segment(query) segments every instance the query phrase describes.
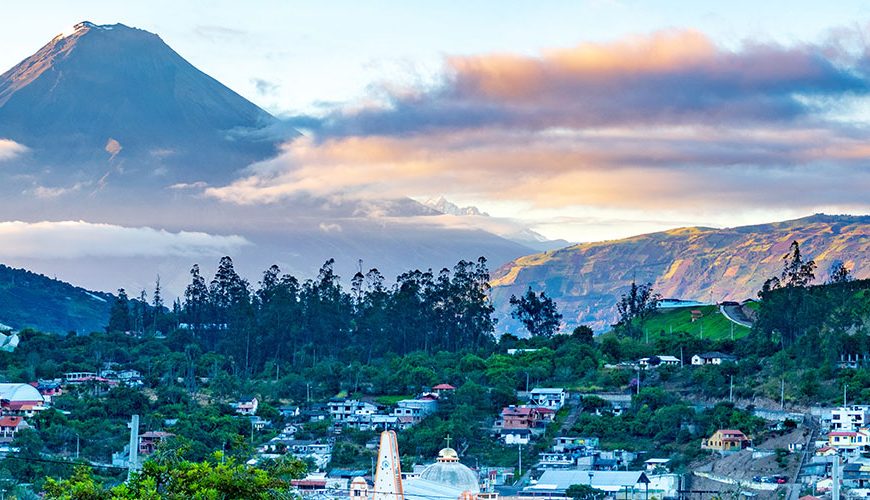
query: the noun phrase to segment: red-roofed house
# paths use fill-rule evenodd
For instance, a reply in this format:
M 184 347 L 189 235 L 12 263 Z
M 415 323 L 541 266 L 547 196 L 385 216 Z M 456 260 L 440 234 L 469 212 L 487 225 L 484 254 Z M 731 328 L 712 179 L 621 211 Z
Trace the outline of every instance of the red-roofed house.
M 457 389 L 454 386 L 447 384 L 442 383 L 437 385 L 432 388 L 432 391 L 440 397 L 451 394 Z
M 711 437 L 702 441 L 702 449 L 721 451 L 737 451 L 751 446 L 751 441 L 742 431 L 730 429 L 719 429 Z
M 828 434 L 828 446 L 838 449 L 852 449 L 864 447 L 870 445 L 870 430 L 863 428 L 856 431 L 833 431 Z
M 21 416 L 4 416 L 0 418 L 0 443 L 7 443 L 13 441 L 17 432 L 23 429 L 31 428 Z
M 502 420 L 502 427 L 505 429 L 530 429 L 535 427 L 540 419 L 540 412 L 538 408 L 519 406 L 504 407 L 501 414 Z
M 143 456 L 152 454 L 163 440 L 174 436 L 174 434 L 161 431 L 150 431 L 144 433 L 139 436 L 139 454 Z

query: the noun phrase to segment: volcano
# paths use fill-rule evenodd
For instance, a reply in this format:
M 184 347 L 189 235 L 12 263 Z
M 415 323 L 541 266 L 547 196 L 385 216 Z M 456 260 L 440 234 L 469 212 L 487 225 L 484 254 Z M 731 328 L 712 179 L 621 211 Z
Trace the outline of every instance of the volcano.
M 35 175 L 50 171 L 53 182 L 96 183 L 110 170 L 139 184 L 168 184 L 186 182 L 220 182 L 228 180 L 241 167 L 274 154 L 277 140 L 271 132 L 278 122 L 273 116 L 196 68 L 174 51 L 156 34 L 119 24 L 103 25 L 81 22 L 70 35 L 59 35 L 34 54 L 0 76 L 0 137 L 12 140 L 29 148 L 29 154 L 19 161 L 20 174 Z

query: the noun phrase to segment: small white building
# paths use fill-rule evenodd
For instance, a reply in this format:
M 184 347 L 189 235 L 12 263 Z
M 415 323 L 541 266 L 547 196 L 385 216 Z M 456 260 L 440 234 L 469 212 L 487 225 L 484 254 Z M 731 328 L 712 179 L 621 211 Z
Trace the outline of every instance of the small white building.
M 357 416 L 357 417 L 374 415 L 377 411 L 377 406 L 370 403 L 354 400 L 334 400 L 329 402 L 329 413 L 334 422 L 338 423 L 346 421 L 352 416 Z
M 530 429 L 502 429 L 500 432 L 500 437 L 506 445 L 528 445 L 531 440 L 532 432 Z
M 431 399 L 406 399 L 397 402 L 397 407 L 394 409 L 393 416 L 398 417 L 401 423 L 407 425 L 414 425 L 418 423 L 426 417 L 437 411 L 437 400 Z
M 718 365 L 727 362 L 736 362 L 737 358 L 731 355 L 719 352 L 706 352 L 708 353 L 697 354 L 692 357 L 692 365 L 710 365 L 708 364 Z
M 659 355 L 657 356 L 642 358 L 638 360 L 638 364 L 641 368 L 645 368 L 649 367 L 653 368 L 661 366 L 678 366 L 681 364 L 680 359 L 669 355 Z
M 563 407 L 566 401 L 567 395 L 566 391 L 562 388 L 534 388 L 530 393 L 530 404 L 547 408 L 557 411 Z

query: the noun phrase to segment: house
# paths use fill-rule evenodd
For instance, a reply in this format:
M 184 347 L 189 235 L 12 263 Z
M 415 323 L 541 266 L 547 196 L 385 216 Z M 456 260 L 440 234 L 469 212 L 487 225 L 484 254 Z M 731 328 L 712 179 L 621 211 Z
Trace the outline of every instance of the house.
M 571 453 L 544 452 L 539 454 L 539 460 L 537 467 L 541 469 L 567 469 L 572 468 L 576 465 L 576 460 Z
M 679 366 L 681 363 L 679 359 L 673 356 L 665 355 L 661 355 L 638 359 L 638 365 L 642 368 L 652 367 L 653 368 L 661 366 Z
M 273 425 L 271 421 L 257 416 L 249 416 L 252 428 L 256 431 L 261 431 L 267 428 L 271 428 Z
M 15 435 L 21 430 L 26 429 L 31 427 L 21 416 L 4 416 L 0 418 L 0 443 L 7 443 L 11 442 L 15 439 Z
M 501 415 L 502 422 L 501 427 L 506 430 L 509 429 L 530 429 L 536 427 L 540 417 L 540 415 L 537 408 L 522 406 L 510 406 L 503 408 Z
M 721 452 L 738 451 L 751 446 L 751 440 L 742 432 L 738 430 L 728 429 L 719 429 L 711 437 L 702 441 L 702 449 L 712 450 Z
M 570 437 L 558 436 L 554 439 L 554 443 L 552 448 L 554 452 L 560 452 L 582 450 L 593 450 L 599 448 L 599 438 L 595 437 Z
M 539 349 L 534 348 L 530 349 L 525 349 L 509 348 L 511 349 L 507 349 L 506 353 L 511 356 L 524 354 L 529 353 L 537 352 Z
M 143 433 L 139 437 L 139 456 L 146 456 L 152 454 L 158 448 L 159 444 L 169 437 L 173 437 L 175 434 L 161 431 L 151 431 Z
M 664 458 L 653 458 L 645 461 L 644 464 L 645 470 L 649 473 L 653 474 L 658 470 L 667 470 L 668 465 L 671 460 Z
M 573 485 L 588 485 L 594 488 L 605 492 L 610 498 L 641 499 L 648 497 L 648 489 L 650 480 L 643 471 L 602 471 L 580 470 L 546 470 L 536 483 L 526 487 L 518 495 L 522 497 L 532 497 L 565 498 L 567 490 Z
M 332 400 L 328 403 L 329 413 L 334 422 L 339 423 L 345 422 L 352 416 L 369 416 L 375 414 L 378 409 L 376 405 L 369 403 L 356 400 L 346 400 Z
M 837 455 L 838 453 L 836 448 L 829 446 L 825 446 L 820 448 L 815 451 L 815 455 L 821 457 L 828 457 Z
M 543 407 L 550 408 L 557 411 L 563 407 L 566 401 L 566 391 L 562 388 L 534 388 L 530 394 L 530 404 Z
M 529 429 L 502 429 L 500 432 L 500 437 L 506 445 L 528 445 L 531 439 L 532 431 Z
M 41 380 L 41 379 L 35 382 L 31 382 L 30 385 L 36 388 L 38 392 L 42 395 L 43 399 L 46 403 L 50 403 L 53 397 L 59 396 L 63 394 L 62 385 L 62 379 L 46 380 Z
M 257 397 L 248 397 L 246 396 L 239 398 L 238 402 L 233 405 L 235 409 L 236 413 L 243 415 L 255 415 L 257 411 L 259 404 Z
M 397 402 L 397 406 L 393 412 L 393 416 L 398 417 L 401 423 L 406 426 L 411 425 L 415 425 L 428 416 L 436 412 L 437 408 L 437 400 L 421 399 L 405 399 Z
M 691 322 L 694 322 L 704 317 L 703 311 L 695 309 L 690 311 L 691 317 Z
M 855 449 L 866 449 L 870 444 L 870 431 L 864 427 L 855 431 L 833 431 L 828 434 L 828 446 L 839 450 L 844 449 L 850 450 Z
M 546 424 L 555 420 L 556 411 L 550 408 L 542 407 L 536 408 L 538 413 L 539 417 L 537 424 L 539 426 L 546 426 Z
M 870 488 L 870 464 L 852 462 L 844 465 L 842 475 L 842 485 L 846 488 L 854 490 Z
M 695 355 L 691 358 L 692 365 L 707 365 L 711 364 L 718 365 L 727 362 L 737 362 L 737 358 L 731 355 L 715 351 Z
M 453 394 L 456 388 L 449 384 L 443 383 L 437 385 L 432 388 L 432 392 L 434 392 L 439 398 L 445 396 Z
M 301 416 L 301 408 L 297 406 L 282 406 L 277 409 L 280 415 L 285 418 L 295 418 Z
M 849 406 L 836 408 L 831 411 L 831 418 L 830 429 L 833 431 L 856 431 L 861 428 L 866 427 L 870 424 L 870 406 L 860 405 Z

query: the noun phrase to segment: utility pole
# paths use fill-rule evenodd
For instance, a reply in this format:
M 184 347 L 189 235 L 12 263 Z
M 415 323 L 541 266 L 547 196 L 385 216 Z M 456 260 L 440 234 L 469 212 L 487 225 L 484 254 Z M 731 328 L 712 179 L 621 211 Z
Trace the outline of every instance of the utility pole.
M 779 381 L 779 408 L 781 412 L 785 406 L 785 378 L 780 378 Z
M 731 340 L 734 340 L 734 323 L 732 322 L 730 322 L 730 334 Z
M 729 397 L 729 402 L 733 402 L 733 375 L 731 375 L 730 378 Z
M 681 344 L 680 349 L 680 366 L 682 367 L 684 366 L 683 355 L 683 347 Z
M 522 444 L 518 444 L 518 477 L 522 478 Z
M 76 435 L 76 459 L 79 459 L 80 455 L 80 437 L 77 433 Z
M 139 415 L 132 415 L 130 423 L 128 425 L 130 429 L 129 454 L 128 455 L 128 479 L 129 481 L 133 473 L 139 469 L 138 451 L 139 431 Z

